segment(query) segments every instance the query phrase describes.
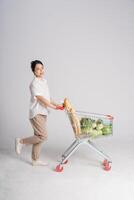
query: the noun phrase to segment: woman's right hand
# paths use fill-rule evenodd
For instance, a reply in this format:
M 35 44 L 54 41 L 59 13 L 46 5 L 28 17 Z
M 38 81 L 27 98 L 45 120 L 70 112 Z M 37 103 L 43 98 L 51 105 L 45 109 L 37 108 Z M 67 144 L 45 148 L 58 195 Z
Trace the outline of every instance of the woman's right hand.
M 56 110 L 64 110 L 64 106 L 62 105 L 57 105 L 56 108 Z

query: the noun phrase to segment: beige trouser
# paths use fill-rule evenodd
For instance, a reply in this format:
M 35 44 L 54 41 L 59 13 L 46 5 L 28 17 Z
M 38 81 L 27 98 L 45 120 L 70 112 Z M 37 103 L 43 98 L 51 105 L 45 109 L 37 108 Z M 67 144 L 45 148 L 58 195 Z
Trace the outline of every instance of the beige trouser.
M 23 143 L 26 144 L 33 144 L 32 151 L 32 159 L 35 160 L 39 159 L 41 148 L 42 143 L 46 140 L 47 140 L 47 131 L 46 127 L 47 117 L 48 116 L 39 114 L 34 117 L 35 118 L 30 119 L 30 121 L 34 131 L 34 136 L 33 136 L 26 138 L 23 139 Z

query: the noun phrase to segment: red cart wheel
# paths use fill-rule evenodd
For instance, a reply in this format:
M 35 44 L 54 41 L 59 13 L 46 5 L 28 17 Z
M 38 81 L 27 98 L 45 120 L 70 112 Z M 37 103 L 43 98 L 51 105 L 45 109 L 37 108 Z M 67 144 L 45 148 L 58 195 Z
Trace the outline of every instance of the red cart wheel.
M 57 164 L 55 171 L 58 172 L 62 172 L 63 171 L 63 167 L 59 164 L 58 166 Z
M 108 164 L 109 163 L 107 159 L 106 158 L 103 162 L 103 164 L 104 166 Z
M 109 171 L 111 170 L 111 167 L 108 161 L 106 165 L 105 163 L 104 170 Z
M 68 160 L 67 160 L 62 164 L 67 164 L 68 162 Z

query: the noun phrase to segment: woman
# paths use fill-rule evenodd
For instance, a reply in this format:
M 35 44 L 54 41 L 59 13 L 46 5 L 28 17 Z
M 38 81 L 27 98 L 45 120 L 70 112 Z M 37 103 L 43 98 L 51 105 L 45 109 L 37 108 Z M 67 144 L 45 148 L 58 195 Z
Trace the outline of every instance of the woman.
M 59 105 L 51 100 L 48 86 L 47 81 L 44 77 L 45 73 L 45 71 L 44 66 L 42 62 L 38 60 L 36 60 L 31 62 L 31 67 L 32 71 L 34 74 L 34 78 L 31 83 L 30 86 L 31 98 L 30 103 L 29 118 L 34 131 L 34 136 L 29 137 L 25 138 L 16 138 L 15 143 L 15 149 L 17 154 L 20 154 L 23 146 L 25 145 L 23 144 L 32 144 L 32 164 L 33 166 L 42 165 L 47 165 L 47 163 L 40 160 L 39 159 L 41 150 L 41 146 L 43 142 L 47 140 L 47 136 L 48 136 L 46 127 L 47 125 L 48 108 L 57 109 L 63 110 L 64 109 L 63 105 Z

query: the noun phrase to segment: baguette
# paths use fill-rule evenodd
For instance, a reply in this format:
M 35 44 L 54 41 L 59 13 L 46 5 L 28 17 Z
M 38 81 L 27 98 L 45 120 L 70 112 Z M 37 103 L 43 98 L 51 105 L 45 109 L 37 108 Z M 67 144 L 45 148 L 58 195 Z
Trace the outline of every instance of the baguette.
M 78 118 L 75 110 L 74 107 L 73 107 L 68 99 L 69 98 L 65 98 L 64 100 L 64 104 L 63 104 L 65 109 L 66 109 L 69 114 L 72 126 L 74 131 L 76 135 L 76 136 L 81 134 L 81 130 L 79 118 Z

